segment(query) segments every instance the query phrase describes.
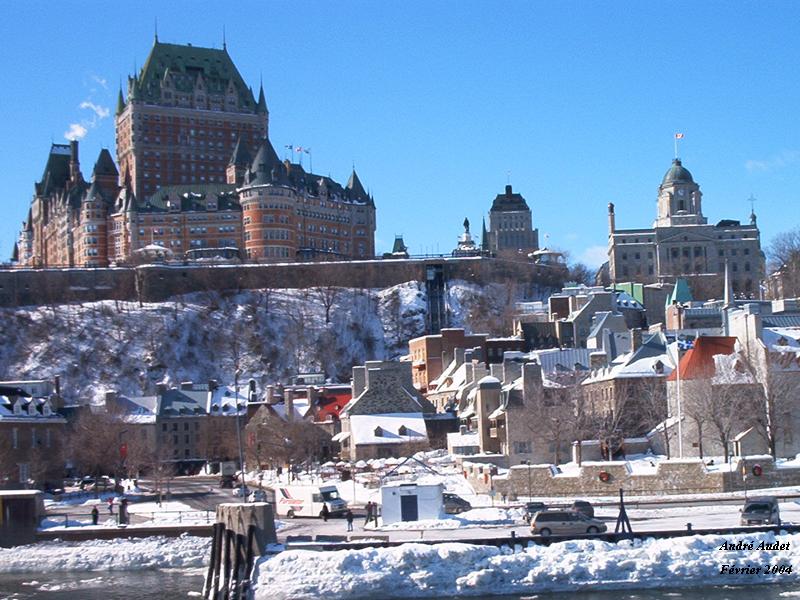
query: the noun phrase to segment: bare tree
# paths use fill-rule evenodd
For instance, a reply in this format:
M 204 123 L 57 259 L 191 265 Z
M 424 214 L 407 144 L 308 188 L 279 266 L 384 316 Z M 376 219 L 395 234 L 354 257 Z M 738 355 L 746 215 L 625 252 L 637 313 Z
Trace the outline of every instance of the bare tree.
M 656 427 L 663 436 L 667 459 L 671 458 L 671 450 L 670 443 L 673 433 L 667 422 L 668 418 L 668 404 L 666 390 L 666 380 L 662 377 L 650 377 L 642 379 L 638 390 L 641 406 L 642 415 L 646 417 L 646 421 L 649 429 Z
M 795 297 L 800 295 L 800 227 L 778 234 L 772 241 L 767 249 L 768 263 L 769 272 L 778 272 L 781 280 L 782 297 Z
M 324 308 L 325 320 L 326 325 L 331 323 L 331 310 L 340 295 L 342 291 L 342 288 L 330 285 L 312 288 L 312 291 L 320 301 Z
M 790 437 L 793 426 L 793 414 L 797 398 L 800 393 L 800 373 L 784 369 L 780 363 L 780 359 L 771 354 L 768 365 L 762 378 L 763 408 L 755 413 L 759 426 L 759 430 L 767 443 L 770 453 L 774 459 L 778 457 L 778 440 Z

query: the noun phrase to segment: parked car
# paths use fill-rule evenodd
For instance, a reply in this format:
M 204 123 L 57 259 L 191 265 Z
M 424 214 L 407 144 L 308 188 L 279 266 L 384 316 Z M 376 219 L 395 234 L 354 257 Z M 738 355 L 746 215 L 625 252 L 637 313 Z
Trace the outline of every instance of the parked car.
M 472 508 L 471 504 L 456 494 L 448 493 L 443 493 L 443 502 L 444 512 L 448 514 L 457 514 L 471 510 Z
M 80 490 L 97 491 L 103 491 L 114 490 L 115 485 L 114 480 L 107 476 L 100 476 L 97 480 L 92 476 L 86 476 L 81 479 L 80 486 Z
M 541 502 L 527 502 L 525 506 L 525 512 L 523 518 L 526 523 L 530 524 L 532 520 L 536 513 L 543 511 L 547 509 L 545 503 Z
M 740 525 L 781 525 L 778 501 L 776 497 L 769 497 L 763 497 L 751 498 L 745 501 L 745 505 L 741 511 Z
M 249 496 L 251 492 L 250 492 L 249 488 L 240 486 L 237 486 L 237 487 L 233 489 L 233 496 L 238 497 L 245 497 L 245 498 Z
M 571 506 L 571 510 L 578 512 L 590 518 L 594 518 L 594 509 L 592 505 L 587 501 L 583 500 L 575 500 Z
M 546 537 L 554 535 L 595 534 L 607 531 L 606 524 L 599 520 L 587 517 L 579 512 L 571 510 L 552 510 L 550 511 L 542 511 L 535 514 L 531 522 L 531 534 Z

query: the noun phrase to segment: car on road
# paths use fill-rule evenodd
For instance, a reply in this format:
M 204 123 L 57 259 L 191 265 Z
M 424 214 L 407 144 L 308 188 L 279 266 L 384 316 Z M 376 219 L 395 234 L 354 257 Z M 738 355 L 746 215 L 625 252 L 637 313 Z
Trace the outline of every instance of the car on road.
M 590 518 L 579 512 L 571 510 L 547 510 L 536 513 L 531 522 L 531 534 L 546 537 L 558 535 L 595 534 L 605 532 L 607 528 L 606 524 L 598 519 Z
M 456 494 L 448 493 L 442 493 L 444 512 L 448 514 L 457 514 L 471 510 L 472 508 L 471 504 Z
M 523 518 L 526 523 L 530 524 L 532 519 L 537 513 L 547 509 L 547 506 L 542 502 L 527 502 L 524 509 L 525 511 Z
M 594 509 L 592 505 L 587 501 L 583 500 L 575 500 L 571 506 L 571 510 L 581 513 L 590 518 L 594 518 Z
M 740 525 L 781 525 L 778 501 L 776 497 L 769 496 L 763 497 L 751 498 L 745 501 L 745 505 L 741 510 Z

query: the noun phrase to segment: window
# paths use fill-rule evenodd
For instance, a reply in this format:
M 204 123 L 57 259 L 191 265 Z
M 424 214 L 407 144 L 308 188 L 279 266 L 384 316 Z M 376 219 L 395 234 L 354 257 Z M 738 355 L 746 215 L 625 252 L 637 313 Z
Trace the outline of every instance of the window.
M 12 449 L 18 449 L 19 447 L 19 431 L 16 427 L 12 429 Z

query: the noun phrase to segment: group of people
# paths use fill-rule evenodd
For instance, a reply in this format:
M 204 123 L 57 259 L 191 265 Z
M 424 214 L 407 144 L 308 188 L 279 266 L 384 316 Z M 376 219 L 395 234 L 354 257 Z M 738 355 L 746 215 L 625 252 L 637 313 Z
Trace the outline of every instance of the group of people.
M 120 501 L 118 522 L 120 525 L 129 523 L 129 516 L 127 506 L 128 500 L 124 498 Z M 99 510 L 96 504 L 91 511 L 92 525 L 98 525 L 99 519 Z M 113 515 L 114 499 L 113 497 L 109 497 L 107 501 L 107 506 L 109 515 Z
M 377 527 L 377 507 L 375 503 L 369 501 L 366 506 L 366 516 L 364 526 L 365 528 L 370 522 L 374 522 Z M 353 527 L 354 515 L 351 509 L 348 508 L 344 515 L 347 523 L 347 531 L 349 532 L 353 531 Z M 330 511 L 327 506 L 327 504 L 323 504 L 323 507 L 320 513 L 321 518 L 326 522 L 330 516 Z

